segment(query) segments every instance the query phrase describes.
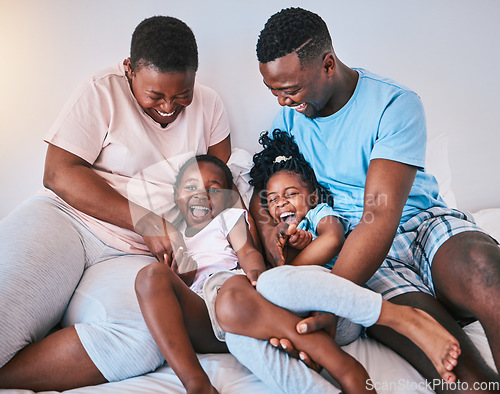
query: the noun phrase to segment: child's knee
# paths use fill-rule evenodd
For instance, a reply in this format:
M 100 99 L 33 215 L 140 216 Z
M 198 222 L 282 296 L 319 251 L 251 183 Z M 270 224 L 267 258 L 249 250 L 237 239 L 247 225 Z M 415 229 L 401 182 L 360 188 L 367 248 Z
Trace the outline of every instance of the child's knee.
M 250 291 L 254 292 L 255 290 L 249 286 L 241 286 L 242 282 L 249 283 L 244 275 L 239 275 L 229 279 L 221 288 L 217 296 L 215 303 L 215 309 L 217 320 L 224 331 L 231 332 L 239 331 L 239 327 L 246 324 L 248 319 L 253 317 L 253 298 L 249 292 Z
M 136 277 L 135 282 L 135 289 L 137 293 L 144 294 L 151 291 L 157 285 L 163 285 L 170 282 L 170 276 L 175 275 L 168 266 L 164 264 L 159 262 L 155 262 L 144 267 L 139 271 Z

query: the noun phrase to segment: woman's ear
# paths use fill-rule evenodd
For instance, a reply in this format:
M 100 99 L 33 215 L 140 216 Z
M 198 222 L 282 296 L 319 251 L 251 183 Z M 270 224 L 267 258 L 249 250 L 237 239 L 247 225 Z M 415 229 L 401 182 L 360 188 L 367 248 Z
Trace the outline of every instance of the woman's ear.
M 125 71 L 126 74 L 129 79 L 132 79 L 133 73 L 132 67 L 131 65 L 130 58 L 126 58 L 123 62 L 124 67 Z

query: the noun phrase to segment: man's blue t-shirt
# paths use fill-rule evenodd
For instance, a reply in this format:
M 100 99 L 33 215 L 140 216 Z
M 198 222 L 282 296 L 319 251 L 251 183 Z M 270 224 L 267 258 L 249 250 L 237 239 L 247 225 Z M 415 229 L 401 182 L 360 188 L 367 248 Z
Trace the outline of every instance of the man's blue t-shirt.
M 424 110 L 420 99 L 414 92 L 391 80 L 381 77 L 363 69 L 355 69 L 360 75 L 354 94 L 342 109 L 328 117 L 309 118 L 289 107 L 283 107 L 273 121 L 272 130 L 277 129 L 288 131 L 294 138 L 305 158 L 311 165 L 320 183 L 327 187 L 334 196 L 335 211 L 350 221 L 350 230 L 360 221 L 363 210 L 365 181 L 369 164 L 372 159 L 388 159 L 417 167 L 418 171 L 408 199 L 403 210 L 401 224 L 419 212 L 433 206 L 447 206 L 439 195 L 438 185 L 436 179 L 424 171 L 427 133 Z

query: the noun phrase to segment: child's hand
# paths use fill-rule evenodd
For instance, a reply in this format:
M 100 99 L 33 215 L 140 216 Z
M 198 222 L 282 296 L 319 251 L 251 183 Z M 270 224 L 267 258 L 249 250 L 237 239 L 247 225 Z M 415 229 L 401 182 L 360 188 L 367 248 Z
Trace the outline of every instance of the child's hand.
M 289 225 L 283 222 L 278 224 L 275 228 L 276 233 L 275 244 L 278 250 L 279 254 L 279 259 L 277 262 L 276 260 L 277 266 L 284 265 L 286 262 L 287 253 L 286 249 L 286 245 L 289 238 L 288 229 Z
M 197 263 L 187 252 L 183 247 L 179 247 L 173 256 L 173 260 L 171 265 L 171 269 L 189 286 L 193 283 L 198 267 Z
M 303 249 L 312 242 L 312 235 L 309 231 L 301 230 L 303 229 L 298 229 L 296 225 L 294 223 L 288 227 L 287 234 L 289 234 L 288 245 L 296 249 L 301 250 Z
M 258 269 L 254 269 L 247 272 L 246 275 L 253 287 L 256 287 L 258 278 L 263 271 L 264 273 L 264 270 Z

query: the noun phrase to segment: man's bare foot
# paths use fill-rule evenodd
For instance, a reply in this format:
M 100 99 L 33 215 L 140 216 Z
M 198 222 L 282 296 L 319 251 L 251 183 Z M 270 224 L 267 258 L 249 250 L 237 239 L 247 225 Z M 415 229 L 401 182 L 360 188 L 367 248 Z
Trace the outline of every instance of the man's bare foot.
M 456 381 L 456 376 L 452 371 L 457 364 L 460 353 L 460 346 L 458 340 L 453 336 L 429 314 L 422 310 L 408 306 L 396 305 L 384 300 L 380 317 L 376 324 L 388 326 L 400 333 L 404 335 L 417 345 L 427 356 L 433 364 L 440 376 L 448 383 L 452 383 Z

